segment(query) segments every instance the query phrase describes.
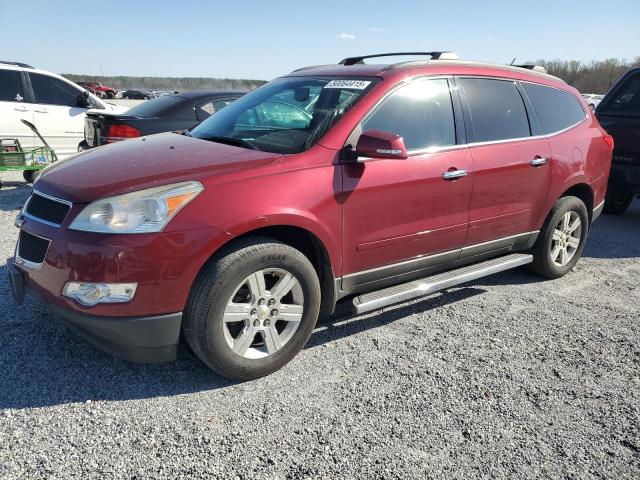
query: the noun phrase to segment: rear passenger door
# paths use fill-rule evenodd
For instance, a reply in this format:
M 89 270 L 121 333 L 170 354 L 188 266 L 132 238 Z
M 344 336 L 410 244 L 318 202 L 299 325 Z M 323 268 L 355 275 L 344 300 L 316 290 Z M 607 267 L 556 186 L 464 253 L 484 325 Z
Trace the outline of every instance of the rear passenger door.
M 539 125 L 517 82 L 505 79 L 458 77 L 457 81 L 463 100 L 466 130 L 474 166 L 474 182 L 469 214 L 469 230 L 465 246 L 475 245 L 536 230 L 536 224 L 547 194 L 551 170 L 548 164 L 551 152 L 548 140 L 540 136 Z

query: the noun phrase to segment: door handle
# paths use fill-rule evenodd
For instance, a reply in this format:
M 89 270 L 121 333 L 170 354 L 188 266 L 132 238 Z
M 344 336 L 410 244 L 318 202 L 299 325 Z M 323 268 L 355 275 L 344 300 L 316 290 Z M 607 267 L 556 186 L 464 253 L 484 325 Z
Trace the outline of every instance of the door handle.
M 548 163 L 548 159 L 545 157 L 536 157 L 530 162 L 533 167 L 538 167 L 544 165 Z
M 468 172 L 466 169 L 459 169 L 461 170 L 457 170 L 447 171 L 443 173 L 442 178 L 445 180 L 453 180 L 467 176 Z
M 16 111 L 23 112 L 27 112 L 28 110 L 28 108 L 22 107 L 23 108 L 14 107 L 15 112 Z
M 41 109 L 39 110 L 37 109 L 33 111 L 36 111 L 34 112 L 41 113 L 48 113 L 48 110 L 46 109 Z

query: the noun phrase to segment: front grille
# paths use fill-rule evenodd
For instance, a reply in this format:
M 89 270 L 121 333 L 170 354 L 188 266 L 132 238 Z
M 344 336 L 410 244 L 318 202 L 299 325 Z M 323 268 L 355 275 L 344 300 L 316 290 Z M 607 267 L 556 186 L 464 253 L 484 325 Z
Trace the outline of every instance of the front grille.
M 57 225 L 61 224 L 71 208 L 70 205 L 38 194 L 37 192 L 34 192 L 27 203 L 26 213 L 32 216 Z
M 46 239 L 35 236 L 27 232 L 21 230 L 19 238 L 18 256 L 22 259 L 33 263 L 40 264 L 44 261 L 50 241 Z

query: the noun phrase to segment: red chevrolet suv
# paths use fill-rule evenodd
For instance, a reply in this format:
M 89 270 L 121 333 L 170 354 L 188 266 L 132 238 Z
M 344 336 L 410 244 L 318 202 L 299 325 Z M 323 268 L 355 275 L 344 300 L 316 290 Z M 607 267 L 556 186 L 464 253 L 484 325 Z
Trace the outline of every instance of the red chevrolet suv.
M 430 60 L 378 65 L 362 63 L 371 56 L 347 58 L 337 65 L 305 68 L 277 79 L 237 100 L 187 133 L 167 133 L 134 139 L 84 152 L 47 168 L 35 184 L 33 193 L 16 219 L 20 232 L 14 258 L 8 262 L 13 291 L 18 302 L 29 291 L 69 327 L 110 353 L 133 361 L 167 361 L 174 358 L 181 332 L 194 352 L 214 370 L 227 377 L 246 380 L 268 374 L 285 365 L 304 346 L 320 316 L 332 313 L 338 300 L 350 295 L 356 312 L 371 311 L 526 263 L 544 278 L 559 278 L 571 270 L 581 255 L 591 225 L 603 208 L 613 144 L 577 91 L 556 78 L 533 69 L 451 60 L 436 51 Z

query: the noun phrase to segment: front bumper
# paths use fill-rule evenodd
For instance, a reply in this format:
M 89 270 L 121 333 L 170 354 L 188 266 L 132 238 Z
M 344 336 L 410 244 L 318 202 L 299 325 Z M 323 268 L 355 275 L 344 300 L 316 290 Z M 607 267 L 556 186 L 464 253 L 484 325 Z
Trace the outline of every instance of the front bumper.
M 22 272 L 15 265 L 13 259 L 7 259 L 7 266 L 13 295 L 17 302 L 21 303 L 26 293 L 30 293 L 46 307 L 51 315 L 57 318 L 70 329 L 99 348 L 117 357 L 134 362 L 153 363 L 175 360 L 177 345 L 179 340 L 182 312 L 162 315 L 127 317 L 110 317 L 94 315 L 70 309 L 47 301 L 36 289 L 32 288 Z

